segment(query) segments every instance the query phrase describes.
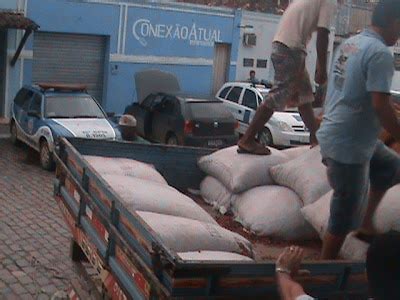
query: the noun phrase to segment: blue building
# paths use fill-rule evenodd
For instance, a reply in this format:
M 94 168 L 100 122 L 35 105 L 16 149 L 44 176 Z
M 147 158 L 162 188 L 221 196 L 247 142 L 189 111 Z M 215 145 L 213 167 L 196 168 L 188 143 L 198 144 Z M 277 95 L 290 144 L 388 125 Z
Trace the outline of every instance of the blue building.
M 121 113 L 127 105 L 135 101 L 135 91 L 134 74 L 143 69 L 155 68 L 168 71 L 177 75 L 183 91 L 194 94 L 211 94 L 226 81 L 235 79 L 238 48 L 241 42 L 240 31 L 241 11 L 222 8 L 217 8 L 179 3 L 164 3 L 103 0 L 0 0 L 0 116 L 8 117 L 10 104 L 19 88 L 24 84 L 43 82 L 85 83 L 89 91 L 99 100 L 107 111 Z M 25 25 L 30 19 L 40 27 L 29 36 L 21 52 L 16 51 L 23 41 Z M 18 24 L 1 23 L 1 14 L 9 11 L 20 12 Z

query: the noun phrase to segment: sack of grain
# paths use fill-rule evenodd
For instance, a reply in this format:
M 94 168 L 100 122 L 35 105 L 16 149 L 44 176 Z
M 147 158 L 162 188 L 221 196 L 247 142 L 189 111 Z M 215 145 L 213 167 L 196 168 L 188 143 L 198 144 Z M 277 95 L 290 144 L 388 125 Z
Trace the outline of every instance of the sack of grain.
M 203 250 L 214 251 L 232 252 L 251 257 L 253 257 L 252 247 L 250 242 L 240 235 L 223 228 L 221 226 L 180 217 L 138 211 L 137 213 L 150 227 L 160 238 L 165 245 L 176 252 L 190 252 Z
M 342 247 L 339 254 L 339 257 L 346 260 L 359 261 L 365 261 L 366 259 L 366 255 L 368 250 L 369 244 L 365 242 L 360 240 L 354 236 L 354 233 L 350 233 L 346 238 Z
M 389 189 L 379 205 L 373 218 L 374 226 L 378 233 L 384 233 L 392 230 L 396 230 L 400 231 L 400 221 L 399 217 L 400 213 L 400 185 L 397 185 Z M 322 239 L 327 229 L 330 213 L 330 203 L 333 191 L 331 191 L 322 197 L 316 202 L 301 209 L 302 213 L 307 221 L 312 225 L 319 234 Z M 367 206 L 367 200 L 363 205 Z
M 319 147 L 315 147 L 302 155 L 291 161 L 270 168 L 270 173 L 274 181 L 279 185 L 288 187 L 298 194 L 305 205 L 311 204 L 316 201 L 330 190 L 331 190 L 327 177 L 325 164 L 323 165 Z
M 222 214 L 224 214 L 231 211 L 231 205 L 235 200 L 237 196 L 230 191 L 221 183 L 216 179 L 208 175 L 200 184 L 200 189 L 201 195 L 206 202 L 211 205 Z
M 181 252 L 176 254 L 183 260 L 202 261 L 254 261 L 250 258 L 239 254 L 229 252 L 213 251 L 196 251 L 194 252 Z
M 237 220 L 247 229 L 258 235 L 294 241 L 295 240 L 306 240 L 316 238 L 317 234 L 308 222 L 306 222 L 300 211 L 302 203 L 298 196 L 288 188 L 279 186 L 261 186 L 249 190 L 238 196 L 233 206 L 233 210 Z
M 319 200 L 312 204 L 305 206 L 300 210 L 306 220 L 309 222 L 318 233 L 321 239 L 324 237 L 328 224 L 330 213 L 330 203 L 333 192 L 334 191 L 330 191 L 320 198 Z
M 145 211 L 183 217 L 210 223 L 217 224 L 211 216 L 189 197 L 181 193 L 172 187 L 155 182 L 127 176 L 115 175 L 103 175 L 103 177 L 107 183 L 120 197 L 127 209 Z
M 163 177 L 152 165 L 131 159 L 123 158 L 102 157 L 98 156 L 83 156 L 89 163 L 99 174 L 104 175 L 121 175 L 140 178 L 146 180 L 154 181 L 163 184 L 167 184 L 166 180 Z
M 378 207 L 374 216 L 373 221 L 375 227 L 379 233 L 385 233 L 391 231 L 391 230 L 400 231 L 400 183 L 388 190 Z
M 267 156 L 261 156 L 246 154 L 237 154 L 237 145 L 217 151 L 210 155 L 200 158 L 198 165 L 205 173 L 219 180 L 227 188 L 234 193 L 239 193 L 248 190 L 253 187 L 258 186 L 272 184 L 273 182 L 269 172 L 270 167 L 287 161 L 287 158 L 281 151 L 271 148 L 272 154 Z
M 289 148 L 281 151 L 287 156 L 289 160 L 292 160 L 297 158 L 303 155 L 309 151 L 310 150 L 310 146 L 306 145 L 308 146 L 302 146 Z

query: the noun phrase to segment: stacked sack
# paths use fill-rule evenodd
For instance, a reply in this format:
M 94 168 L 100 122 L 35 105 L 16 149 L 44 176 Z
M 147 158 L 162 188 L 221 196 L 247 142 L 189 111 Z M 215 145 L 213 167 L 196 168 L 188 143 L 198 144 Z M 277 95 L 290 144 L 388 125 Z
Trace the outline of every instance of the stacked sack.
M 379 205 L 373 218 L 374 225 L 378 233 L 384 233 L 392 230 L 396 231 L 400 231 L 400 220 L 398 216 L 400 215 L 400 201 L 399 197 L 400 193 L 400 185 L 396 185 L 387 192 Z M 302 209 L 302 213 L 307 220 L 317 231 L 322 239 L 327 229 L 330 213 L 330 204 L 332 195 L 332 191 L 330 191 L 314 203 L 307 206 Z M 349 234 L 346 239 L 340 253 L 341 258 L 356 260 L 365 260 L 368 247 L 368 244 L 356 238 L 353 234 Z
M 220 260 L 223 256 L 232 260 L 250 260 L 253 255 L 250 242 L 241 236 L 219 226 L 212 217 L 190 198 L 169 185 L 158 171 L 151 165 L 125 158 L 114 158 L 91 156 L 85 156 L 86 160 L 100 175 L 113 191 L 117 194 L 126 208 L 140 216 L 159 237 L 167 247 L 178 253 L 179 257 L 185 260 Z
M 289 163 L 296 162 L 303 153 L 309 154 L 315 149 L 308 151 L 308 147 L 303 147 L 282 151 L 271 148 L 271 155 L 265 156 L 260 156 L 237 153 L 237 145 L 216 152 L 210 155 L 201 158 L 198 163 L 199 167 L 208 175 L 201 184 L 200 188 L 201 194 L 204 200 L 222 213 L 230 212 L 234 214 L 236 220 L 240 222 L 245 228 L 256 234 L 286 240 L 305 240 L 313 238 L 317 235 L 315 231 L 304 218 L 301 213 L 303 202 L 301 196 L 284 177 L 290 175 L 285 173 L 288 169 L 294 167 Z

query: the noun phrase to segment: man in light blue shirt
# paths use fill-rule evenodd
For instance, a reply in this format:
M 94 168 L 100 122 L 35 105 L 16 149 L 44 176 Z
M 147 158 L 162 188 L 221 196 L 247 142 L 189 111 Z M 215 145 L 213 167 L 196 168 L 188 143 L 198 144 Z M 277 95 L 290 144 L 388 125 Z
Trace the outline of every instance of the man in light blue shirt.
M 331 203 L 329 225 L 323 241 L 322 259 L 335 259 L 347 234 L 360 226 L 360 218 L 363 214 L 368 187 L 370 182 L 369 202 L 360 234 L 370 235 L 374 233 L 372 218 L 376 208 L 386 191 L 395 184 L 400 182 L 400 158 L 377 140 L 382 126 L 398 140 L 400 140 L 400 126 L 390 100 L 390 91 L 394 69 L 393 57 L 388 47 L 396 43 L 400 35 L 400 0 L 381 0 L 374 10 L 371 28 L 345 41 L 340 47 L 336 56 L 329 82 L 324 117 L 317 135 L 330 183 L 334 191 Z

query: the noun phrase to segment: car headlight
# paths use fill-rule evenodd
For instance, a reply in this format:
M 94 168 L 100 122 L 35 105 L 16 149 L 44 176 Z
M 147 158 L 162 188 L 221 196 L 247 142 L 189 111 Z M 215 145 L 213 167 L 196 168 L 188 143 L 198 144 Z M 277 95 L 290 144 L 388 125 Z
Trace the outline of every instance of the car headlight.
M 291 126 L 285 122 L 281 121 L 278 121 L 277 120 L 276 125 L 280 130 L 285 131 L 293 131 L 293 130 Z

